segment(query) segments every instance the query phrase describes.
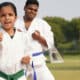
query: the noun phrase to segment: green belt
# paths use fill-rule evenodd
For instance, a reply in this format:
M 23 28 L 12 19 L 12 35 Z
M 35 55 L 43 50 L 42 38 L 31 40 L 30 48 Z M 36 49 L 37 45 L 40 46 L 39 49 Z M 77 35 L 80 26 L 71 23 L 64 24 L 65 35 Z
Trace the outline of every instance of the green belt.
M 10 75 L 5 74 L 5 73 L 0 71 L 0 77 L 1 77 L 7 80 L 19 80 L 17 79 L 24 75 L 24 70 L 22 70 L 14 74 Z

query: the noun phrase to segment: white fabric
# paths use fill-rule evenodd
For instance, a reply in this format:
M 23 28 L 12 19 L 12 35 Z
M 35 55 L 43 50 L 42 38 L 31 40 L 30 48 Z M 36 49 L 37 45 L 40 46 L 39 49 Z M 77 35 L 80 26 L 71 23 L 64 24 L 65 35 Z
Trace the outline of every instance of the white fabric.
M 15 25 L 15 27 L 23 31 L 28 33 L 29 36 L 30 34 L 31 42 L 32 40 L 33 41 L 32 36 L 31 38 L 32 33 L 36 31 L 36 30 L 40 31 L 41 36 L 42 36 L 46 39 L 48 46 L 49 49 L 53 47 L 51 46 L 54 46 L 54 41 L 53 36 L 54 36 L 51 30 L 51 27 L 43 20 L 38 18 L 34 18 L 34 19 L 31 24 L 28 30 L 26 30 L 24 22 L 24 20 L 17 19 Z M 40 44 L 38 43 L 35 44 L 35 41 L 34 44 L 36 45 L 40 46 L 37 48 L 43 47 L 38 45 Z M 31 46 L 32 46 L 32 45 L 31 44 Z M 33 46 L 34 48 L 34 45 Z M 36 48 L 36 50 L 37 50 L 37 49 Z M 35 50 L 34 49 L 34 51 L 35 51 Z M 33 42 L 32 42 L 32 43 L 33 43 Z
M 44 48 L 45 50 L 46 48 L 37 41 L 35 40 L 33 40 L 32 35 L 32 33 L 36 31 L 37 29 L 40 33 L 42 37 L 43 36 L 45 39 L 48 45 L 48 49 L 52 47 L 54 45 L 53 34 L 52 34 L 50 26 L 43 20 L 41 19 L 35 18 L 32 22 L 28 30 L 26 30 L 24 22 L 24 20 L 17 20 L 15 26 L 17 28 L 24 32 L 26 32 L 27 35 L 28 33 L 29 41 L 29 45 L 27 51 L 29 54 L 30 52 L 30 56 L 31 55 L 38 52 L 42 52 Z M 33 60 L 35 67 L 35 71 L 36 69 L 38 79 L 36 80 L 54 80 L 54 78 L 48 69 L 45 63 L 46 58 L 45 58 L 44 54 L 41 54 L 41 55 L 33 57 L 32 58 L 32 62 Z M 32 68 L 30 69 L 31 66 L 28 66 L 27 71 L 27 75 L 29 76 L 31 76 L 33 72 Z M 41 66 L 41 68 L 40 66 L 37 70 L 36 65 Z M 29 80 L 34 80 L 32 79 L 34 78 L 30 77 L 31 79 Z
M 55 80 L 54 76 L 52 74 L 48 68 L 45 63 L 41 65 L 36 67 L 35 65 L 35 69 L 37 78 L 37 80 Z M 29 80 L 33 80 L 33 74 L 34 76 L 33 71 L 33 70 L 31 66 L 28 66 L 27 69 L 27 78 L 29 78 Z
M 16 30 L 16 31 L 13 38 L 11 40 L 11 38 L 8 34 L 7 32 L 2 29 L 0 29 L 0 32 L 4 33 L 3 34 L 3 38 L 1 42 L 0 43 L 0 71 L 1 71 L 7 74 L 13 74 L 17 72 L 22 69 L 23 69 L 24 66 L 21 64 L 21 60 L 23 56 L 25 56 L 27 44 L 27 39 L 26 35 L 22 32 L 20 32 Z
M 28 52 L 32 55 L 34 53 L 40 52 L 44 50 L 42 49 L 46 48 L 38 42 L 39 41 L 33 40 L 32 35 L 32 33 L 36 31 L 36 30 L 40 31 L 41 37 L 42 35 L 45 39 L 48 45 L 48 48 L 50 48 L 54 45 L 53 34 L 51 31 L 51 27 L 44 21 L 41 19 L 35 18 L 32 22 L 28 30 L 26 30 L 24 22 L 24 20 L 19 20 L 19 18 L 16 22 L 15 27 L 21 30 L 22 31 L 27 33 L 29 38 L 29 42 L 30 40 L 29 44 L 30 43 L 28 47 L 28 51 L 26 52 Z M 41 56 L 32 57 L 32 61 L 33 60 L 35 65 L 40 64 L 41 64 L 46 60 L 44 56 L 45 55 L 39 55 Z

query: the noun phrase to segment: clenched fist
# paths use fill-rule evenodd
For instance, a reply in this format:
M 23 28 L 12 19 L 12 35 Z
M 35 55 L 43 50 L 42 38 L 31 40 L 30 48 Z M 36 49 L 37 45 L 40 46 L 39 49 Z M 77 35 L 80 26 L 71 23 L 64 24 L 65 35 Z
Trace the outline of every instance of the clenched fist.
M 40 34 L 41 33 L 37 30 L 33 33 L 32 34 L 32 38 L 35 40 L 39 40 Z
M 22 58 L 21 63 L 24 64 L 29 64 L 30 62 L 30 56 L 26 56 Z
M 1 31 L 0 34 L 0 41 L 2 41 L 3 35 Z

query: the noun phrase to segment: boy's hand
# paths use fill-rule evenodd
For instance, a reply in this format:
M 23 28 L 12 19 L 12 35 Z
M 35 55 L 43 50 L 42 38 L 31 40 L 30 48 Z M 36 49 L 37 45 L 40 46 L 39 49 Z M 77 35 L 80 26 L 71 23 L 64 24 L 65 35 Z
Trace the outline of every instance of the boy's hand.
M 3 35 L 1 31 L 0 33 L 0 41 L 2 41 L 3 37 Z
M 38 40 L 40 36 L 40 33 L 37 29 L 33 34 L 32 32 L 32 37 L 34 40 Z
M 30 62 L 30 56 L 26 56 L 22 58 L 21 63 L 24 64 L 29 64 Z

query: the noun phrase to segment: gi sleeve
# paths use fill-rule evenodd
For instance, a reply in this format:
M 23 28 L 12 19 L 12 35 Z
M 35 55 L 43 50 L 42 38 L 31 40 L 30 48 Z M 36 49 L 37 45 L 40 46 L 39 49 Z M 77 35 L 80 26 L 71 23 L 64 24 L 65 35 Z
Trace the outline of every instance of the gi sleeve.
M 52 30 L 51 32 L 51 27 L 48 23 L 44 21 L 43 28 L 44 28 L 43 31 L 43 36 L 45 39 L 47 43 L 48 47 L 48 49 L 52 48 L 54 45 L 54 36 Z

